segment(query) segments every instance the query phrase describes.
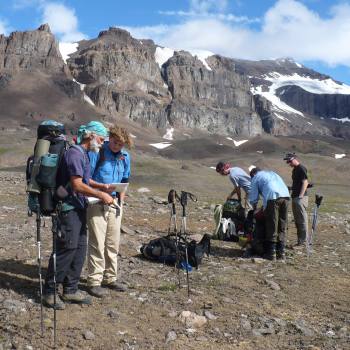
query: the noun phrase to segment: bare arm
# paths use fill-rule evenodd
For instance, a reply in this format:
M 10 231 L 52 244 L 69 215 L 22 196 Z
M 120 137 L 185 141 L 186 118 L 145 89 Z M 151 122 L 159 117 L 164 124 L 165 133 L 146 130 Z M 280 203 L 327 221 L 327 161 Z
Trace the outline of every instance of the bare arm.
M 74 192 L 78 192 L 84 195 L 89 196 L 95 197 L 100 199 L 106 204 L 112 204 L 113 200 L 113 197 L 112 197 L 107 193 L 97 190 L 84 183 L 83 182 L 81 177 L 77 176 L 71 176 L 70 180 L 71 182 L 72 188 Z
M 102 191 L 106 191 L 108 189 L 107 184 L 100 183 L 95 181 L 92 179 L 89 180 L 89 185 L 94 188 Z
M 302 198 L 304 195 L 306 191 L 308 185 L 308 181 L 309 180 L 305 179 L 302 181 L 302 185 L 301 190 L 299 196 L 299 198 Z
M 240 187 L 236 186 L 235 186 L 233 190 L 229 195 L 227 198 L 227 200 L 232 199 L 235 193 L 236 195 L 237 193 L 238 200 L 241 200 L 241 191 Z

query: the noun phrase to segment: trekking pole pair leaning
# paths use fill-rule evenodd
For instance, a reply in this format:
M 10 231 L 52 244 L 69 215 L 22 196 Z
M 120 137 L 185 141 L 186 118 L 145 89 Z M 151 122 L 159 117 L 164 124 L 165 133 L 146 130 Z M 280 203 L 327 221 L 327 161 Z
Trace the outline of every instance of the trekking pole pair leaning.
M 188 252 L 187 229 L 187 221 L 186 208 L 189 198 L 196 203 L 197 199 L 191 192 L 181 191 L 180 198 L 174 189 L 169 191 L 168 198 L 168 202 L 171 206 L 170 207 L 171 213 L 169 226 L 168 231 L 168 235 L 172 235 L 171 230 L 172 224 L 174 228 L 175 241 L 176 257 L 175 264 L 175 268 L 177 268 L 179 285 L 180 287 L 180 276 L 179 271 L 180 267 L 186 270 L 187 287 L 188 295 L 190 295 L 189 276 L 189 272 L 191 269 L 188 258 Z M 176 201 L 180 202 L 182 209 L 182 213 L 180 230 L 179 233 L 177 229 L 176 214 Z M 185 251 L 185 263 L 182 261 L 180 261 L 180 255 L 179 248 L 180 240 L 182 240 L 184 245 Z

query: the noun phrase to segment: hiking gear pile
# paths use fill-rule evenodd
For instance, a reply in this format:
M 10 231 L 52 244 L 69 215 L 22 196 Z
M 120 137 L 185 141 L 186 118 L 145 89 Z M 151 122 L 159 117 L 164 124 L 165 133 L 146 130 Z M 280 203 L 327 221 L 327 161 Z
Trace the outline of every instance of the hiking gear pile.
M 192 271 L 192 267 L 198 268 L 205 253 L 208 255 L 210 254 L 210 242 L 211 236 L 207 234 L 203 236 L 200 242 L 198 243 L 194 240 L 188 241 L 188 237 L 186 217 L 186 207 L 188 203 L 188 199 L 195 202 L 197 201 L 197 197 L 190 192 L 182 191 L 180 197 L 173 188 L 169 191 L 168 198 L 168 203 L 170 207 L 170 221 L 167 236 L 155 239 L 143 245 L 140 250 L 141 253 L 145 258 L 163 263 L 174 265 L 178 272 L 179 287 L 180 285 L 180 281 L 179 268 L 186 270 L 188 297 L 190 293 L 189 282 L 189 272 Z M 182 207 L 182 214 L 180 231 L 177 230 L 176 215 L 176 202 L 180 203 Z

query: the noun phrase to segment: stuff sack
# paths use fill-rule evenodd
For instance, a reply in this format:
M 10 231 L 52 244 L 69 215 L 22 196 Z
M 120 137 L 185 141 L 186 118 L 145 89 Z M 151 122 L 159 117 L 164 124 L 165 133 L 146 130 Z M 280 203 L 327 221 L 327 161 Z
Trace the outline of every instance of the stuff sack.
M 240 222 L 244 222 L 245 218 L 245 211 L 243 207 L 242 206 L 240 201 L 236 199 L 229 199 L 224 203 L 222 211 L 222 217 L 225 218 L 230 218 L 235 222 L 239 221 Z
M 248 238 L 249 237 L 248 241 L 249 245 L 248 244 L 249 253 L 253 255 L 257 255 L 262 256 L 264 253 L 264 243 L 266 238 L 265 219 L 262 209 L 254 213 L 253 209 L 249 211 L 245 223 L 245 232 Z
M 236 199 L 229 199 L 221 206 L 216 206 L 214 213 L 214 218 L 217 226 L 214 233 L 215 240 L 216 239 L 227 241 L 239 242 L 239 236 L 243 235 L 244 231 L 245 214 L 245 210 L 242 206 L 240 201 Z
M 66 141 L 64 125 L 52 120 L 41 122 L 37 130 L 37 140 L 34 149 L 34 155 L 30 156 L 27 161 L 26 173 L 28 198 L 28 208 L 29 212 L 39 212 L 43 215 L 50 215 L 55 210 L 56 204 L 54 197 L 56 186 L 56 177 L 58 168 L 65 151 L 68 149 L 68 142 Z
M 186 243 L 187 245 L 188 261 L 191 266 L 197 268 L 201 264 L 204 254 L 210 255 L 210 235 L 205 234 L 199 243 L 194 240 L 188 243 L 184 239 L 183 237 L 178 236 L 178 251 L 176 248 L 176 238 L 174 235 L 170 235 L 152 240 L 148 243 L 144 244 L 140 249 L 141 254 L 147 259 L 173 265 L 177 262 L 179 266 L 180 264 L 186 262 Z

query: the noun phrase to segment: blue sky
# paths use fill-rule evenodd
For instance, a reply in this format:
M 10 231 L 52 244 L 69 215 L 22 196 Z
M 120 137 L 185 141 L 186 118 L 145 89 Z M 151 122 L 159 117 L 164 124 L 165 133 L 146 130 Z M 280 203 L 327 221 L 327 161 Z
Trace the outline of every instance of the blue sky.
M 0 33 L 8 34 L 14 30 L 25 30 L 37 28 L 41 23 L 48 22 L 59 40 L 71 42 L 86 38 L 96 37 L 100 31 L 111 26 L 118 26 L 128 29 L 135 37 L 152 39 L 158 44 L 176 49 L 197 49 L 206 50 L 231 57 L 251 59 L 267 59 L 283 57 L 292 57 L 298 62 L 326 74 L 340 81 L 350 84 L 350 1 L 324 0 L 161 0 L 101 0 L 97 1 L 79 0 L 0 0 Z

